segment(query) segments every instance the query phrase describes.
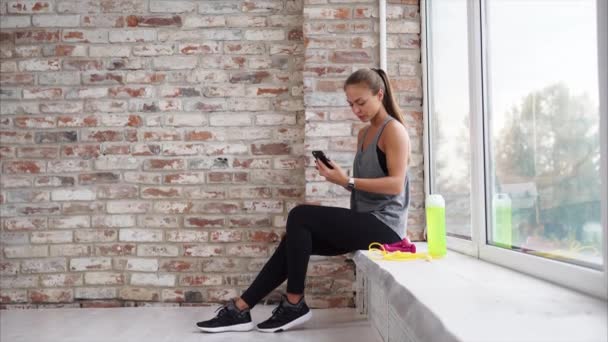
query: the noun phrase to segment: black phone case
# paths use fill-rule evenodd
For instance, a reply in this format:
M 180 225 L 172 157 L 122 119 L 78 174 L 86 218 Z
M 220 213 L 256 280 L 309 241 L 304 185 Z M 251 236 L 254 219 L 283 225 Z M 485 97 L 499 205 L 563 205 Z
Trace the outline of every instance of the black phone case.
M 321 160 L 328 168 L 333 169 L 333 168 L 329 162 L 329 158 L 327 158 L 323 151 L 315 150 L 316 151 L 312 151 L 313 157 L 315 157 L 315 159 Z

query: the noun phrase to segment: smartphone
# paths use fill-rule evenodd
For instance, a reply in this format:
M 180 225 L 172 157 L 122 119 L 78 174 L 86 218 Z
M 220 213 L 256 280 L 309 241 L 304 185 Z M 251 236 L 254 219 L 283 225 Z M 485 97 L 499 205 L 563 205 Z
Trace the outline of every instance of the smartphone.
M 325 155 L 323 151 L 318 150 L 314 150 L 313 152 L 312 150 L 312 154 L 316 160 L 321 160 L 328 168 L 333 169 L 329 161 L 330 159 Z

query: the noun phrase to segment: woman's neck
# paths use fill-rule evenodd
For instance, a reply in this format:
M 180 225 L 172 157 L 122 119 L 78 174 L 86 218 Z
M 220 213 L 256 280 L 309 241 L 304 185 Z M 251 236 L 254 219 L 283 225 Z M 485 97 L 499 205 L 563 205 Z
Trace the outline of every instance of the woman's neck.
M 380 108 L 376 115 L 370 120 L 370 124 L 375 127 L 377 127 L 381 126 L 389 114 L 388 113 L 383 106 L 380 106 Z

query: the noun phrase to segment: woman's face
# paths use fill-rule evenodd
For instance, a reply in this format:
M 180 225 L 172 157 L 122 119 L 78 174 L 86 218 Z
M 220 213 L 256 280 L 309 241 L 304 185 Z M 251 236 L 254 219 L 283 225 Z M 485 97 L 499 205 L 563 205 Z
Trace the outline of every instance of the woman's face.
M 346 85 L 345 90 L 347 101 L 353 112 L 362 122 L 368 122 L 378 113 L 382 104 L 383 92 L 381 88 L 376 95 L 373 94 L 371 89 L 364 83 Z

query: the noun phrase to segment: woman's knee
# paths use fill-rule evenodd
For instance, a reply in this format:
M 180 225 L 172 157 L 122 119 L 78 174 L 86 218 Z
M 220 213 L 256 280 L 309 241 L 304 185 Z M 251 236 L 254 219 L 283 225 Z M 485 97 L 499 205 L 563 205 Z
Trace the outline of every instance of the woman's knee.
M 305 222 L 306 218 L 311 216 L 311 205 L 299 205 L 290 210 L 287 221 L 286 226 L 287 231 L 291 230 L 295 228 L 301 227 L 303 222 Z

